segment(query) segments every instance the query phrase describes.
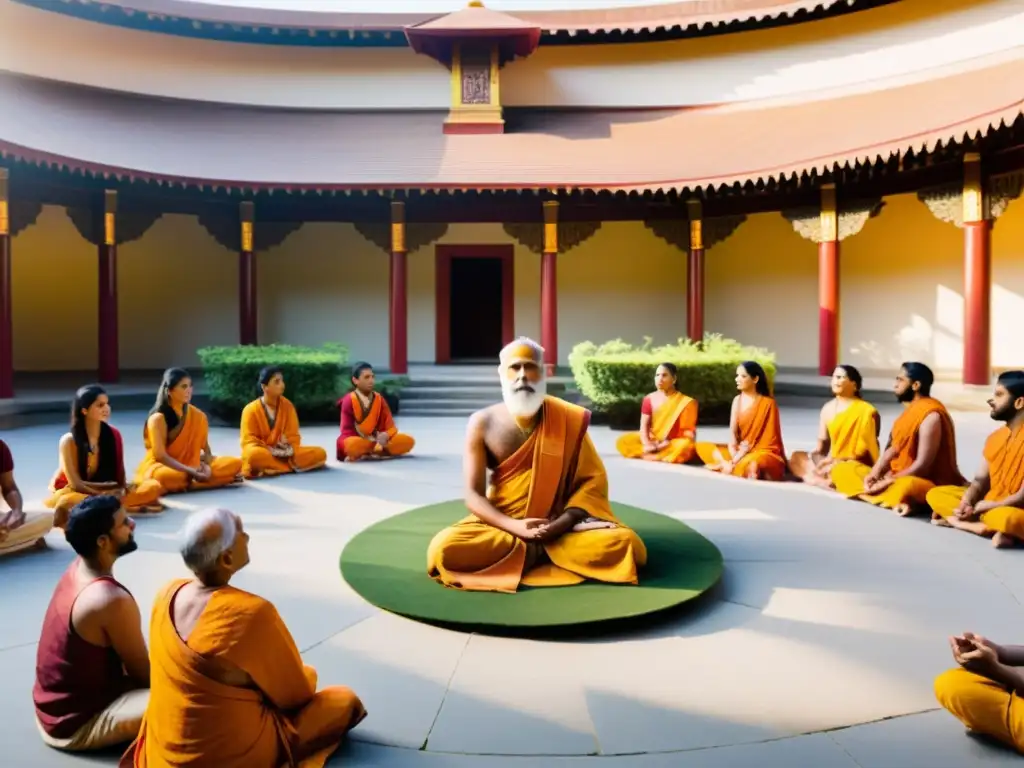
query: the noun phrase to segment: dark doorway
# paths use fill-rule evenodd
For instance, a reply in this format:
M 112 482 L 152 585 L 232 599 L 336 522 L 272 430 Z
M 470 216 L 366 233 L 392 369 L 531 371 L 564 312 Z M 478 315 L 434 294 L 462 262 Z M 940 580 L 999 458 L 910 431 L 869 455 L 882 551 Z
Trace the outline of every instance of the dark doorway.
M 450 353 L 452 361 L 473 361 L 492 360 L 503 344 L 503 260 L 499 258 L 475 257 L 453 257 L 450 262 Z

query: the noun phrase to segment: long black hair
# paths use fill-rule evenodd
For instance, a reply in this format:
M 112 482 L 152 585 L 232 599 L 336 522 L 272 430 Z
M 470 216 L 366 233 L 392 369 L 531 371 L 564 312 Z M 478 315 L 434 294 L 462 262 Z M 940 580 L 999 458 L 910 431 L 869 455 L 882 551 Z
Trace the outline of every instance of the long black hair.
M 71 408 L 71 432 L 76 448 L 79 477 L 88 481 L 88 461 L 91 450 L 86 427 L 86 418 L 83 412 L 93 406 L 99 397 L 108 394 L 99 384 L 90 384 L 77 389 Z M 105 423 L 101 423 L 100 435 L 98 444 L 99 464 L 94 479 L 98 482 L 112 482 L 118 480 L 119 470 L 116 442 L 112 428 Z
M 752 361 L 745 361 L 740 364 L 751 378 L 756 378 L 755 390 L 759 395 L 766 396 L 771 396 L 768 379 L 763 367 L 759 363 Z
M 178 426 L 180 419 L 169 403 L 169 391 L 178 385 L 183 379 L 191 378 L 187 370 L 180 368 L 170 368 L 165 371 L 159 388 L 154 406 L 150 411 L 149 416 L 160 412 L 165 418 L 168 433 Z
M 283 378 L 283 369 L 278 366 L 268 366 L 266 367 L 262 368 L 258 376 L 257 391 L 257 396 L 259 397 L 263 395 L 263 387 L 269 384 L 275 375 L 281 374 Z
M 851 365 L 845 364 L 838 364 L 836 368 L 843 370 L 848 379 L 855 385 L 855 396 L 858 398 L 862 398 L 863 377 L 857 368 Z

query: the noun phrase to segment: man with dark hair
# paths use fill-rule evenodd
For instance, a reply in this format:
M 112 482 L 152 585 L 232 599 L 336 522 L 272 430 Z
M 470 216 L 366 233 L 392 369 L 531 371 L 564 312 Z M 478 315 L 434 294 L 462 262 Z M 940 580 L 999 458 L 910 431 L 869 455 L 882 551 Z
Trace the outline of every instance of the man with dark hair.
M 136 737 L 149 699 L 150 664 L 138 607 L 128 590 L 113 578 L 112 571 L 116 559 L 137 549 L 133 533 L 135 525 L 116 496 L 100 495 L 87 498 L 71 510 L 64 532 L 68 542 L 78 555 L 59 580 L 48 607 L 37 651 L 36 679 L 33 694 L 38 726 L 44 742 L 53 748 L 73 752 L 100 749 L 132 741 Z
M 48 511 L 44 512 L 26 513 L 23 508 L 23 499 L 14 477 L 14 462 L 11 452 L 6 444 L 0 439 L 0 557 L 33 547 L 45 545 L 44 537 L 53 527 L 54 514 Z M 6 505 L 8 510 L 5 514 L 2 509 Z
M 857 461 L 840 462 L 833 467 L 830 477 L 837 490 L 847 496 L 893 510 L 904 517 L 926 508 L 926 494 L 936 486 L 965 483 L 957 464 L 954 425 L 949 414 L 941 402 L 931 397 L 934 374 L 928 366 L 919 362 L 905 362 L 896 376 L 894 394 L 905 410 L 894 422 L 886 449 L 871 468 Z
M 1009 547 L 1024 539 L 1024 370 L 1004 372 L 997 380 L 992 398 L 988 401 L 991 418 L 1004 424 L 987 438 L 981 465 L 969 487 L 946 486 L 933 489 L 928 494 L 927 500 L 933 511 L 933 522 L 984 536 L 992 536 L 996 548 Z
M 410 452 L 416 442 L 411 436 L 399 432 L 395 426 L 392 413 L 384 397 L 375 391 L 375 374 L 369 363 L 359 362 L 352 368 L 351 381 L 354 388 L 352 392 L 343 396 L 338 402 L 341 414 L 340 421 L 341 433 L 336 443 L 336 454 L 338 461 L 355 461 L 366 457 L 383 458 L 399 456 Z

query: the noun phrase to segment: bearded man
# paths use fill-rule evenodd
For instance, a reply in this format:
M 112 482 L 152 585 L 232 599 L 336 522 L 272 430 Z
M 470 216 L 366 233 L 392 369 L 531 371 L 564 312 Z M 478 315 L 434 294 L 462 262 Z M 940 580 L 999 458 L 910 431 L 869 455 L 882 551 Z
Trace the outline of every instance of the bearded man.
M 500 351 L 498 372 L 502 383 L 503 402 L 477 412 L 470 417 L 464 453 L 465 502 L 471 514 L 436 535 L 427 549 L 427 574 L 446 586 L 473 591 L 516 592 L 520 584 L 532 587 L 574 585 L 589 579 L 611 583 L 638 584 L 638 569 L 646 563 L 647 551 L 639 536 L 613 516 L 608 499 L 608 482 L 605 468 L 587 432 L 591 414 L 586 409 L 546 395 L 541 346 L 524 336 Z

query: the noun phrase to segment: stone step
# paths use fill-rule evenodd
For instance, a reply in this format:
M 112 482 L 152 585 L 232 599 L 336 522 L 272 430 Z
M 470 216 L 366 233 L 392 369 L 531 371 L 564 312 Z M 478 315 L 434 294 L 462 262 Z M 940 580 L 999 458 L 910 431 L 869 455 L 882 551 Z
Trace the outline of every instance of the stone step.
M 402 398 L 400 407 L 403 413 L 413 408 L 426 409 L 441 409 L 447 407 L 476 410 L 501 402 L 500 396 L 496 397 L 487 397 L 452 399 L 441 397 L 410 399 Z
M 491 386 L 471 387 L 410 386 L 403 389 L 401 395 L 403 401 L 430 399 L 462 400 L 501 399 L 500 387 Z
M 403 406 L 399 415 L 397 418 L 407 417 L 462 417 L 467 418 L 478 409 L 474 408 L 464 408 L 460 406 L 451 405 L 440 408 L 426 408 L 411 406 L 409 407 Z

